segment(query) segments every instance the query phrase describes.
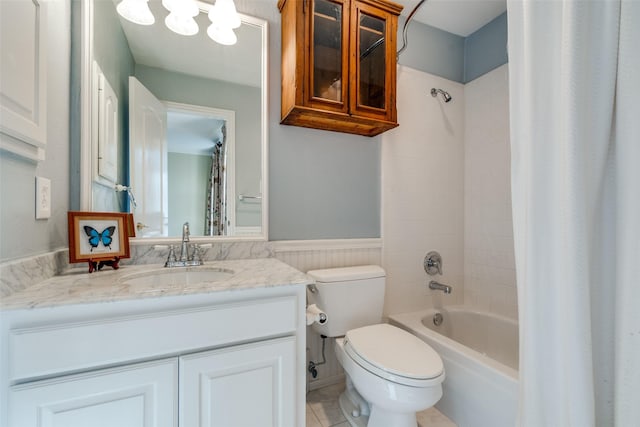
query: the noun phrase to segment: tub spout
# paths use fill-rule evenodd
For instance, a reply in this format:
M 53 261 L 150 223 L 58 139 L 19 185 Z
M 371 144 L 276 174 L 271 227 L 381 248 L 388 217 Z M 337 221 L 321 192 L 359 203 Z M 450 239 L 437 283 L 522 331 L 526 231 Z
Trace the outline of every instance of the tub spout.
M 433 280 L 429 282 L 429 288 L 433 290 L 441 290 L 446 294 L 451 294 L 452 290 L 452 287 L 448 285 L 442 284 L 434 280 Z

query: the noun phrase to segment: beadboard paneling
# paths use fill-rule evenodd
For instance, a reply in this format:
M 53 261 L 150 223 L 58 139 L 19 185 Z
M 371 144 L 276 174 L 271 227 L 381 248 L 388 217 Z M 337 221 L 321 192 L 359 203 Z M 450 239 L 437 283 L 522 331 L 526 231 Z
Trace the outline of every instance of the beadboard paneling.
M 370 264 L 381 265 L 382 243 L 381 239 L 346 239 L 342 240 L 292 241 L 273 242 L 275 257 L 284 262 L 303 272 L 316 269 L 363 265 Z

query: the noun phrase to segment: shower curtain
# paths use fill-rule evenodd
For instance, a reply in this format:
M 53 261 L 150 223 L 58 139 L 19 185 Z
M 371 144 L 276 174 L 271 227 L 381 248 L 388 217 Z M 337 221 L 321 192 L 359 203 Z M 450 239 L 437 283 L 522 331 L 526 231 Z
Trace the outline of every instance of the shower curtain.
M 520 400 L 518 425 L 530 427 L 551 426 L 640 426 L 640 2 L 635 0 L 557 1 L 508 0 L 508 16 L 512 166 L 512 196 L 520 325 Z
M 211 168 L 207 190 L 206 198 L 205 227 L 204 236 L 226 235 L 226 227 L 227 221 L 226 206 L 226 126 L 223 125 L 221 129 L 222 133 L 222 139 L 216 142 L 213 150 Z

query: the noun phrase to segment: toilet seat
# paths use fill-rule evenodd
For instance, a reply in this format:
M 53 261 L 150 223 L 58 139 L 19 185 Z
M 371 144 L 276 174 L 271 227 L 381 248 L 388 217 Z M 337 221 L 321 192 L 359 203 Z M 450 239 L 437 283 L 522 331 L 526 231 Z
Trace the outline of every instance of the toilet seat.
M 413 335 L 396 327 L 386 324 L 378 324 L 355 329 L 348 331 L 344 340 L 344 347 L 345 353 L 364 369 L 380 377 L 395 383 L 417 387 L 426 387 L 443 382 L 444 370 L 442 360 L 438 354 L 427 344 Z

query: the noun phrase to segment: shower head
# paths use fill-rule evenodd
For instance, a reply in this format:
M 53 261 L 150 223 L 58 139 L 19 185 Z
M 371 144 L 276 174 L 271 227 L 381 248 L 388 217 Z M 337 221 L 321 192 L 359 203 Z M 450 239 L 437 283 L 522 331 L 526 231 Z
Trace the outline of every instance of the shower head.
M 437 96 L 439 92 L 442 96 L 446 104 L 452 100 L 452 98 L 449 93 L 441 89 L 432 88 L 430 94 L 431 92 L 432 97 L 437 97 Z

